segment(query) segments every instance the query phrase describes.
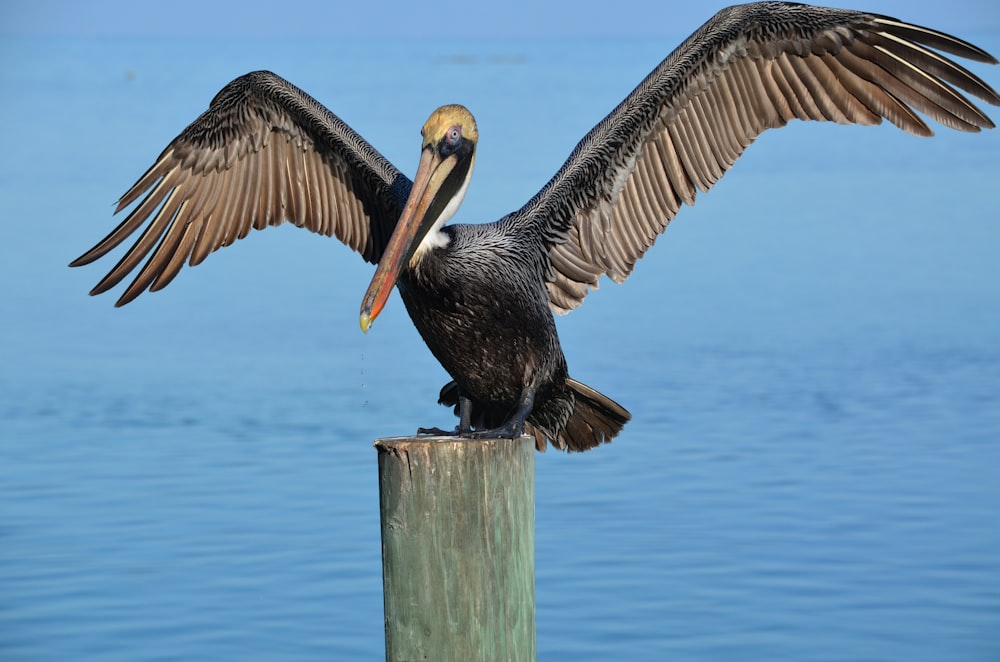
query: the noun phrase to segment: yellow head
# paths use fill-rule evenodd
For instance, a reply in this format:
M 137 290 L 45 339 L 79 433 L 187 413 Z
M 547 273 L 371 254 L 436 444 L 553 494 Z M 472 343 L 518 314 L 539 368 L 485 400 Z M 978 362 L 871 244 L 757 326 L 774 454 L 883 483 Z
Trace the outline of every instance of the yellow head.
M 423 138 L 423 148 L 431 144 L 436 144 L 448 138 L 456 139 L 465 138 L 477 144 L 478 139 L 478 131 L 475 119 L 469 110 L 458 104 L 448 104 L 440 107 L 433 112 L 425 123 L 421 131 Z M 449 136 L 449 131 L 457 129 L 458 134 Z

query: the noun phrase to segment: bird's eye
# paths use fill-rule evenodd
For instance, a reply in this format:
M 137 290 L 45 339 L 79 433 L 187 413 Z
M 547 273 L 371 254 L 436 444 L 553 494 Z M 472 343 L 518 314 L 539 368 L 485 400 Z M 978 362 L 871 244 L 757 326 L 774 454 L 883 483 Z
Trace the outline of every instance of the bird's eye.
M 447 130 L 439 147 L 440 150 L 443 155 L 448 155 L 455 152 L 461 144 L 462 135 L 461 126 L 459 125 L 455 125 Z

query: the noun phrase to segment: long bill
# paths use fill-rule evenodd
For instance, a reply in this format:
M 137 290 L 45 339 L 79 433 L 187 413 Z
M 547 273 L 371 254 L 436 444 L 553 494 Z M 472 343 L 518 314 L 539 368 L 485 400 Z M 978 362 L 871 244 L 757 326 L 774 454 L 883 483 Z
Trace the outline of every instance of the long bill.
M 362 302 L 360 317 L 362 331 L 367 332 L 375 318 L 379 315 L 388 299 L 402 269 L 410 259 L 436 218 L 427 218 L 427 211 L 436 197 L 442 185 L 456 165 L 457 160 L 453 154 L 442 159 L 432 145 L 428 144 L 423 150 L 411 192 Z

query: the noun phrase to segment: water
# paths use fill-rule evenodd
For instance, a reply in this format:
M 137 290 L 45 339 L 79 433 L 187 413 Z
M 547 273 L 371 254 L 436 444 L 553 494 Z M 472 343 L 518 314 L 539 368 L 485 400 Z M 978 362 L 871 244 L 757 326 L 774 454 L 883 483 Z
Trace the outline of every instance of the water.
M 419 126 L 434 106 L 459 100 L 476 112 L 481 134 L 477 172 L 460 216 L 465 220 L 494 219 L 534 194 L 582 136 L 683 36 L 668 40 L 393 42 L 11 39 L 0 42 L 1 198 L 4 210 L 0 294 L 0 658 L 16 660 L 265 659 L 379 659 L 383 638 L 374 438 L 452 422 L 433 399 L 446 377 L 423 347 L 396 297 L 367 337 L 357 330 L 357 305 L 372 270 L 347 249 L 288 227 L 257 234 L 180 275 L 168 290 L 114 311 L 111 297 L 86 298 L 102 267 L 71 271 L 64 266 L 112 227 L 111 204 L 226 81 L 252 68 L 273 68 L 330 106 L 408 173 L 414 169 Z M 539 659 L 997 659 L 1000 648 L 1000 235 L 996 221 L 999 133 L 917 140 L 893 131 L 800 125 L 764 136 L 715 190 L 682 214 L 623 287 L 606 284 L 559 325 L 573 375 L 625 404 L 635 417 L 615 443 L 584 455 L 540 454 L 537 469 L 537 582 Z M 972 34 L 973 41 L 1000 53 L 1000 34 Z M 996 86 L 998 69 L 975 69 Z

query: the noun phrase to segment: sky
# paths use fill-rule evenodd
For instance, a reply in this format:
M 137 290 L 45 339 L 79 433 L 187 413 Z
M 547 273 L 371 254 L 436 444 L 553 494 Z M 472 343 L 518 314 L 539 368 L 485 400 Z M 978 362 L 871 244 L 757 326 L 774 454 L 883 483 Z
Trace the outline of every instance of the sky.
M 487 3 L 459 0 L 346 2 L 315 0 L 279 2 L 272 0 L 209 1 L 183 0 L 167 3 L 137 2 L 133 0 L 15 0 L 0 7 L 0 35 L 36 35 L 321 36 L 508 37 L 664 35 L 690 32 L 726 3 L 667 0 L 577 0 L 554 2 L 524 0 Z M 844 0 L 836 5 L 887 14 L 954 33 L 1000 29 L 1000 4 L 995 0 Z

